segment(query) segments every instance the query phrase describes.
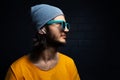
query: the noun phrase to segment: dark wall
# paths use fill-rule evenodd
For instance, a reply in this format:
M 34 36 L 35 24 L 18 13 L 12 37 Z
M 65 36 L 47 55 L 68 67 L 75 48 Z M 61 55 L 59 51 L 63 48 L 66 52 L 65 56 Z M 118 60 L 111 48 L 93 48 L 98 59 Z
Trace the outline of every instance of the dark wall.
M 29 14 L 30 6 L 35 4 L 42 3 L 47 3 L 58 7 L 62 9 L 66 16 L 67 21 L 71 24 L 71 29 L 68 35 L 68 41 L 66 46 L 61 48 L 60 47 L 61 53 L 62 52 L 69 56 L 73 58 L 75 62 L 82 80 L 106 80 L 111 79 L 111 74 L 117 79 L 116 74 L 115 73 L 119 71 L 119 57 L 116 58 L 118 52 L 119 46 L 119 39 L 117 38 L 118 34 L 117 23 L 117 18 L 119 14 L 117 10 L 118 10 L 118 8 L 117 4 L 113 7 L 114 3 L 106 0 L 100 1 L 102 0 L 93 1 L 95 0 L 82 0 L 84 1 L 78 0 L 74 1 L 56 0 L 30 0 L 28 3 L 27 1 L 15 0 L 7 1 L 7 0 L 0 4 L 3 4 L 2 8 L 1 19 L 2 20 L 0 32 L 1 32 L 0 37 L 1 35 L 0 42 L 0 70 L 0 74 L 1 80 L 4 80 L 4 77 L 8 68 L 12 62 L 23 55 L 27 53 L 31 50 L 32 42 L 32 37 L 34 33 L 30 21 Z M 114 28 L 112 27 L 114 24 Z

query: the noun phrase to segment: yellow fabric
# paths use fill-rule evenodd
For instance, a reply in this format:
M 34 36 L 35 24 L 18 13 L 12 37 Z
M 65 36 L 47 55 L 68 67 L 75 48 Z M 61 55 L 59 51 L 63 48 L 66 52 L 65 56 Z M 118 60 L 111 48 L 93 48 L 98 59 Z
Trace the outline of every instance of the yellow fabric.
M 26 55 L 22 57 L 13 63 L 10 67 L 7 73 L 5 80 L 80 80 L 80 78 L 76 67 L 73 60 L 69 57 L 63 54 L 59 53 L 60 58 L 58 64 L 53 68 L 47 71 L 44 71 L 40 69 L 34 65 L 28 60 L 28 56 L 26 56 Z

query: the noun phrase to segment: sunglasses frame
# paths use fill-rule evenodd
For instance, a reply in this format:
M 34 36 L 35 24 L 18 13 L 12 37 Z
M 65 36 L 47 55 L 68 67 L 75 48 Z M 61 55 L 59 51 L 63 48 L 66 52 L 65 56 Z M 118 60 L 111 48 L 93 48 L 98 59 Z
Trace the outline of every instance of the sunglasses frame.
M 67 27 L 67 29 L 70 29 L 70 27 L 69 23 L 66 22 L 62 20 L 51 20 L 49 21 L 45 24 L 50 25 L 55 23 L 59 23 L 63 26 L 61 26 L 63 30 L 64 29 Z

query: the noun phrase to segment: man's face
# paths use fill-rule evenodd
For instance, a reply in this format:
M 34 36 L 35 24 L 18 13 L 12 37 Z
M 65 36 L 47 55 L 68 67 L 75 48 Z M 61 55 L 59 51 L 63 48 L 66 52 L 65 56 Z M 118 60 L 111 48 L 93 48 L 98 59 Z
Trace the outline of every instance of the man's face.
M 52 23 L 54 24 L 49 25 L 47 30 L 46 34 L 49 38 L 49 39 L 53 41 L 51 42 L 56 42 L 61 44 L 65 44 L 66 42 L 66 33 L 70 31 L 69 30 L 66 26 L 64 29 L 61 27 L 62 25 L 58 23 L 54 23 L 56 24 Z M 65 21 L 65 17 L 63 15 L 59 15 L 61 16 L 58 16 L 52 20 L 59 21 Z

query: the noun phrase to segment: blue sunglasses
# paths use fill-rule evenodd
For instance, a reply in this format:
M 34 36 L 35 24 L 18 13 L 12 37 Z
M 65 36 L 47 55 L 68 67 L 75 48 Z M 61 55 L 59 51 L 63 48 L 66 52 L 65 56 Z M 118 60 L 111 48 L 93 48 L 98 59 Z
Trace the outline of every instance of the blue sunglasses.
M 61 24 L 61 26 L 63 30 L 67 27 L 67 29 L 70 29 L 70 27 L 69 23 L 66 22 L 62 20 L 51 20 L 49 21 L 45 24 L 50 25 L 55 23 L 60 24 Z

